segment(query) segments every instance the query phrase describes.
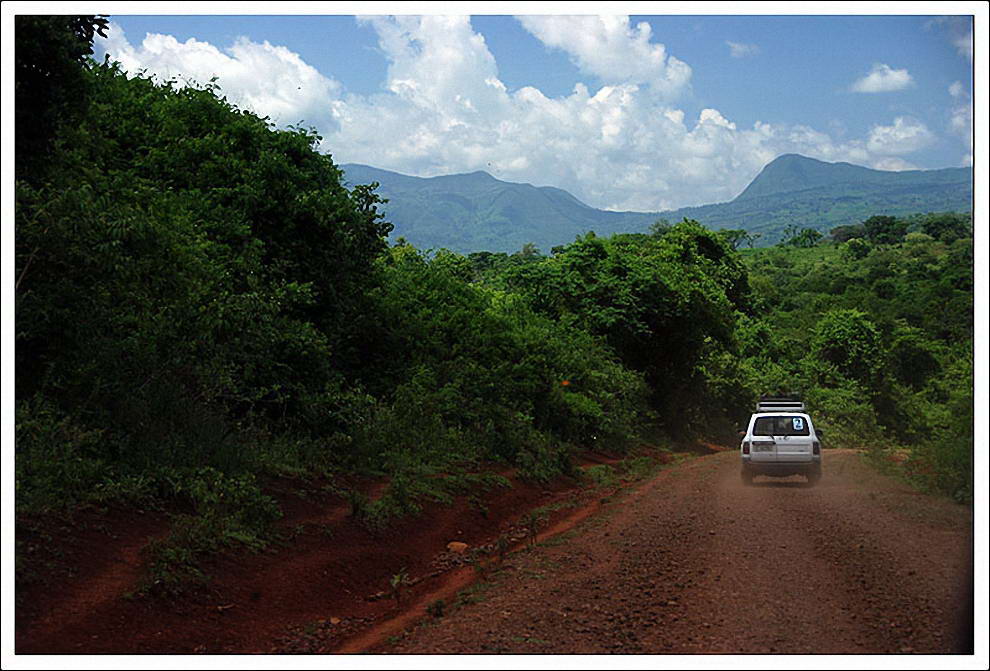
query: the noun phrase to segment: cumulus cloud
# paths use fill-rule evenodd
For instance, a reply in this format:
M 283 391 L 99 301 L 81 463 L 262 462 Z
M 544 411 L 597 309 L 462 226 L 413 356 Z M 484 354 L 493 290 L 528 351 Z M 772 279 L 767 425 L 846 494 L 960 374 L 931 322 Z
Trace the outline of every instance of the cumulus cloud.
M 956 81 L 949 86 L 949 93 L 959 104 L 950 111 L 949 131 L 961 138 L 967 143 L 968 151 L 962 158 L 962 165 L 973 166 L 973 109 L 971 97 L 964 87 L 961 82 Z
M 548 47 L 561 49 L 569 54 L 573 62 L 584 72 L 608 82 L 621 83 L 647 84 L 657 92 L 674 98 L 687 86 L 692 72 L 687 64 L 667 53 L 664 44 L 651 42 L 652 30 L 648 23 L 642 22 L 632 27 L 627 16 L 517 16 L 522 26 Z
M 758 54 L 760 50 L 758 45 L 753 44 L 739 43 L 731 41 L 726 41 L 726 45 L 729 47 L 731 56 L 734 58 L 744 58 Z
M 971 27 L 968 32 L 952 37 L 952 43 L 956 47 L 959 54 L 965 56 L 971 63 L 973 60 L 973 32 Z
M 906 69 L 896 70 L 885 64 L 879 63 L 874 65 L 870 73 L 858 80 L 852 85 L 851 90 L 855 92 L 868 93 L 890 92 L 905 89 L 913 84 L 913 79 Z
M 274 46 L 266 41 L 260 44 L 241 37 L 230 47 L 224 50 L 193 38 L 180 42 L 170 35 L 147 33 L 139 46 L 132 45 L 118 24 L 111 23 L 107 38 L 96 37 L 96 46 L 101 48 L 127 72 L 134 73 L 144 70 L 162 80 L 175 79 L 179 85 L 206 85 L 215 77 L 223 93 L 232 103 L 260 114 L 270 116 L 275 123 L 290 124 L 305 120 L 310 125 L 324 125 L 330 120 L 327 101 L 340 93 L 340 83 L 324 76 L 294 53 L 282 46 Z
M 690 69 L 651 41 L 648 27 L 631 27 L 627 20 L 578 17 L 602 46 L 612 48 L 613 56 L 595 56 L 585 33 L 552 17 L 528 22 L 531 30 L 540 32 L 548 45 L 561 45 L 583 63 L 584 70 L 604 80 L 596 90 L 577 82 L 569 95 L 550 97 L 531 85 L 510 92 L 500 78 L 497 65 L 482 36 L 474 31 L 467 16 L 375 17 L 359 19 L 375 30 L 389 68 L 381 92 L 371 95 L 350 94 L 330 76 L 320 74 L 287 48 L 241 39 L 224 49 L 196 40 L 181 42 L 165 35 L 149 35 L 134 47 L 117 27 L 102 46 L 132 74 L 144 69 L 165 77 L 189 77 L 205 82 L 215 75 L 227 98 L 283 125 L 303 122 L 317 127 L 324 139 L 321 147 L 339 163 L 362 163 L 419 176 L 486 170 L 502 180 L 562 187 L 593 207 L 622 210 L 654 211 L 729 200 L 742 191 L 767 162 L 784 153 L 798 153 L 819 159 L 904 169 L 902 156 L 931 141 L 931 133 L 916 121 L 898 117 L 891 126 L 876 126 L 867 138 L 835 140 L 828 134 L 806 126 L 757 122 L 746 129 L 713 107 L 688 116 L 668 95 L 688 85 Z
M 887 156 L 898 156 L 914 152 L 924 148 L 934 141 L 934 136 L 922 122 L 906 117 L 896 117 L 892 126 L 875 125 L 870 129 L 866 147 L 871 153 Z
M 974 38 L 973 29 L 973 18 L 969 16 L 944 16 L 933 19 L 926 24 L 926 28 L 942 31 L 951 44 L 956 48 L 958 53 L 972 62 Z

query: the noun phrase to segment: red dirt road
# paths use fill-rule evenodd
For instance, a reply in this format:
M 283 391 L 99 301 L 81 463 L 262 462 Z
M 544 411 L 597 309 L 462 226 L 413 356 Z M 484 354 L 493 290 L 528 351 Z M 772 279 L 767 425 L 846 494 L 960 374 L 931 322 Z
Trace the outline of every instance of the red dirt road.
M 757 478 L 754 487 L 743 486 L 738 475 L 738 457 L 733 451 L 702 458 L 665 471 L 647 485 L 606 507 L 608 511 L 581 526 L 581 532 L 565 541 L 514 555 L 483 593 L 484 601 L 463 606 L 373 650 L 392 653 L 681 653 L 892 653 L 961 653 L 971 648 L 971 512 L 950 502 L 923 496 L 869 469 L 854 452 L 832 451 L 825 454 L 825 474 L 819 486 L 809 489 L 798 476 L 785 479 Z
M 135 514 L 78 519 L 74 527 L 52 532 L 60 556 L 45 554 L 48 544 L 40 534 L 19 534 L 18 540 L 33 546 L 40 577 L 19 587 L 16 617 L 16 653 L 464 653 L 954 653 L 971 647 L 972 510 L 919 494 L 865 466 L 855 452 L 827 451 L 822 484 L 811 489 L 798 477 L 779 480 L 758 478 L 754 487 L 744 487 L 738 477 L 738 455 L 731 450 L 670 466 L 653 478 L 599 503 L 606 491 L 574 490 L 572 481 L 545 488 L 526 485 L 490 492 L 484 499 L 428 508 L 422 516 L 376 537 L 347 515 L 346 504 L 312 494 L 297 498 L 288 484 L 282 493 L 287 541 L 262 554 L 236 553 L 209 562 L 205 569 L 215 577 L 207 590 L 178 601 L 124 598 L 142 575 L 142 545 L 167 531 L 165 518 Z M 519 518 L 530 508 L 549 505 L 555 509 L 536 549 L 517 549 L 480 584 L 472 568 L 456 568 L 457 558 L 444 551 L 447 541 L 462 540 L 474 547 L 518 530 Z M 382 596 L 390 577 L 404 568 L 418 583 L 405 591 L 401 608 Z M 426 606 L 445 601 L 444 618 L 427 617 Z M 74 574 L 41 569 L 51 561 Z

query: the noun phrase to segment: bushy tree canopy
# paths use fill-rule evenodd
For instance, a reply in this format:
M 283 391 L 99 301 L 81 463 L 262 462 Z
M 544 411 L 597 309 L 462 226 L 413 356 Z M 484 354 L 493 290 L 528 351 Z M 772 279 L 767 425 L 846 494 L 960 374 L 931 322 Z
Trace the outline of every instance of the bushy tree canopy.
M 811 343 L 814 356 L 820 360 L 836 367 L 840 373 L 854 380 L 866 383 L 873 381 L 882 365 L 882 350 L 880 344 L 880 335 L 874 324 L 868 319 L 866 314 L 858 310 L 850 309 L 828 311 L 817 323 Z
M 616 236 L 606 239 L 587 234 L 540 263 L 508 268 L 501 279 L 507 288 L 524 294 L 536 310 L 562 322 L 603 337 L 629 367 L 643 372 L 655 392 L 655 406 L 671 411 L 679 404 L 678 395 L 698 388 L 696 366 L 711 340 L 732 347 L 735 310 L 748 308 L 749 286 L 741 259 L 724 238 L 692 221 L 684 221 L 655 236 Z
M 43 160 L 59 124 L 73 121 L 85 108 L 90 94 L 86 84 L 82 66 L 92 53 L 92 43 L 95 35 L 107 36 L 108 20 L 100 16 L 32 15 L 17 15 L 15 19 L 15 152 L 18 178 L 34 180 L 45 164 Z
M 908 228 L 908 223 L 893 216 L 880 215 L 876 215 L 869 218 L 863 222 L 863 227 L 866 238 L 871 242 L 878 244 L 894 244 L 902 240 Z
M 943 242 L 950 243 L 958 239 L 972 236 L 972 215 L 963 213 L 947 212 L 948 213 L 928 214 L 923 220 L 921 226 L 922 231 L 932 237 Z

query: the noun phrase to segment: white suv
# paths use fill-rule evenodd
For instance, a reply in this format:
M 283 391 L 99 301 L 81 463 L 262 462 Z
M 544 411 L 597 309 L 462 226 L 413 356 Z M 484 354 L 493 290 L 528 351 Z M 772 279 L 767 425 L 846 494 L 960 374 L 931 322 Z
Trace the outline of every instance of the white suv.
M 752 484 L 753 478 L 758 475 L 774 476 L 805 475 L 810 486 L 817 484 L 821 477 L 821 448 L 820 441 L 821 431 L 816 431 L 809 415 L 803 412 L 776 409 L 753 414 L 741 442 L 742 479 L 745 484 Z

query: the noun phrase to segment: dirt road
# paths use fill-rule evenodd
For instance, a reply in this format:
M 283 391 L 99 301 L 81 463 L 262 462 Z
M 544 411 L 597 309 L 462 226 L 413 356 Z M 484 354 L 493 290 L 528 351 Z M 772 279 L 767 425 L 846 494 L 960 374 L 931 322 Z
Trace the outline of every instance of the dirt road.
M 922 495 L 868 468 L 854 452 L 830 451 L 825 454 L 825 475 L 817 488 L 806 487 L 801 476 L 784 479 L 758 478 L 751 488 L 740 483 L 737 454 L 729 452 L 697 459 L 667 470 L 641 488 L 617 498 L 572 533 L 510 556 L 501 569 L 445 607 L 445 616 L 428 620 L 371 648 L 372 652 L 405 653 L 835 653 L 957 653 L 971 650 L 971 510 Z
M 491 653 L 953 653 L 971 648 L 971 509 L 920 494 L 866 466 L 854 452 L 826 451 L 822 483 L 809 489 L 800 477 L 778 480 L 759 478 L 751 488 L 739 481 L 737 454 L 732 450 L 667 465 L 658 475 L 619 491 L 581 487 L 574 481 L 493 489 L 476 501 L 465 495 L 450 505 L 433 504 L 383 534 L 372 533 L 349 513 L 347 501 L 294 494 L 294 484 L 285 482 L 283 540 L 261 553 L 231 552 L 211 559 L 204 568 L 212 579 L 206 588 L 174 600 L 131 597 L 147 568 L 147 544 L 167 533 L 168 519 L 148 513 L 78 516 L 74 525 L 21 533 L 35 579 L 18 586 L 17 653 Z M 537 507 L 552 511 L 538 547 L 513 551 L 481 581 L 446 545 L 456 539 L 476 549 L 502 535 L 525 547 L 524 513 Z M 414 578 L 399 606 L 387 596 L 389 578 L 401 570 Z

